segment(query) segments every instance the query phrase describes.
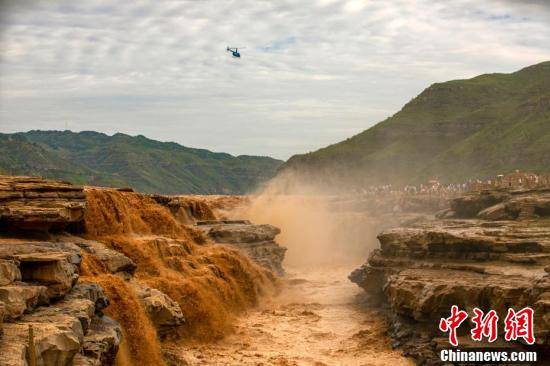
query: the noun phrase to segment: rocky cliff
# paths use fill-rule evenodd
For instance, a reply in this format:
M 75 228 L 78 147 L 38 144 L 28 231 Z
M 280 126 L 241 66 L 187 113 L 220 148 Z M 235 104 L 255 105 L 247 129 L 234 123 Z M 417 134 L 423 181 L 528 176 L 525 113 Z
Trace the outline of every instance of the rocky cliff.
M 85 196 L 82 187 L 59 181 L 46 181 L 39 178 L 29 177 L 16 177 L 2 176 L 0 180 L 0 222 L 5 228 L 10 227 L 36 229 L 64 228 L 70 224 L 82 221 L 85 207 Z
M 548 209 L 548 193 L 544 191 L 516 192 L 478 192 L 452 200 L 449 208 L 438 215 L 441 219 L 386 230 L 379 234 L 380 248 L 372 252 L 366 263 L 351 274 L 350 279 L 366 290 L 371 301 L 386 308 L 395 346 L 402 347 L 406 354 L 414 356 L 420 364 L 440 365 L 438 350 L 450 347 L 447 336 L 438 330 L 439 319 L 448 317 L 452 304 L 471 313 L 474 306 L 486 311 L 493 309 L 497 312 L 501 320 L 505 319 L 508 308 L 520 309 L 529 306 L 535 310 L 535 326 L 536 346 L 528 347 L 518 342 L 499 342 L 492 344 L 492 348 L 539 350 L 539 357 L 547 357 L 550 346 L 550 240 L 550 217 Z M 471 341 L 466 325 L 459 334 L 460 350 L 487 348 L 489 343 Z
M 118 323 L 102 312 L 110 304 L 101 287 L 96 284 L 78 282 L 82 257 L 80 247 L 73 241 L 64 241 L 47 233 L 53 228 L 60 230 L 83 219 L 85 204 L 83 188 L 62 182 L 23 177 L 0 177 L 0 362 L 4 365 L 108 365 L 113 363 L 121 340 L 122 332 Z M 26 238 L 23 229 L 36 231 Z
M 242 250 L 236 248 L 242 243 L 229 240 L 229 245 L 220 245 L 195 225 L 198 220 L 217 220 L 214 212 L 203 199 L 188 197 L 148 196 L 125 190 L 84 188 L 64 182 L 37 178 L 0 176 L 0 365 L 83 365 L 186 364 L 184 360 L 170 353 L 163 345 L 168 342 L 177 344 L 192 339 L 212 339 L 221 336 L 231 329 L 232 319 L 238 312 L 255 304 L 261 295 L 275 286 L 276 278 L 272 271 L 251 262 Z M 279 246 L 273 241 L 278 229 L 247 224 L 248 234 L 262 236 L 262 244 L 251 242 L 258 247 Z M 260 257 L 250 256 L 265 266 Z

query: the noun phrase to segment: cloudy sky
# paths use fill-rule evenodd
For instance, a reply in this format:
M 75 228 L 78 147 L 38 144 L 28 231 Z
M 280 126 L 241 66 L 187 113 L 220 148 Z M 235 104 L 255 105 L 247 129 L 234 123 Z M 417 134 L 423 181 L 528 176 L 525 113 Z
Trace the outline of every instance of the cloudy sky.
M 95 130 L 111 134 L 120 132 L 237 154 L 260 154 L 285 159 L 293 154 L 307 152 L 356 134 L 398 111 L 400 107 L 433 82 L 469 77 L 488 72 L 512 72 L 525 66 L 550 59 L 550 0 L 348 0 L 284 0 L 94 1 L 0 1 L 0 133 L 41 129 Z M 234 59 L 225 50 L 226 46 L 243 46 L 242 59 Z

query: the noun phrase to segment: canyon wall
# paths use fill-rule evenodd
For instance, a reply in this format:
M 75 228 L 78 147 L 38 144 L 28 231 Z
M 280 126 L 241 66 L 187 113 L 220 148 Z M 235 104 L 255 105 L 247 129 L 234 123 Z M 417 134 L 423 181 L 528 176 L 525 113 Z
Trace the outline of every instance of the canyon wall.
M 109 303 L 103 289 L 96 284 L 78 281 L 82 257 L 80 248 L 75 241 L 67 241 L 49 234 L 48 230 L 60 230 L 83 220 L 85 208 L 85 195 L 82 189 L 63 182 L 21 177 L 0 177 L 0 358 L 3 365 L 96 365 L 113 363 L 122 337 L 122 330 L 119 324 L 103 312 Z
M 188 196 L 174 197 L 138 194 L 129 190 L 83 188 L 59 181 L 43 180 L 38 178 L 1 176 L 0 183 L 0 357 L 6 365 L 133 365 L 137 364 L 172 365 L 187 364 L 170 348 L 192 340 L 208 341 L 219 338 L 230 331 L 234 317 L 240 312 L 256 304 L 261 296 L 277 289 L 277 276 L 271 269 L 279 273 L 284 250 L 273 239 L 278 232 L 277 228 L 242 222 L 237 225 L 216 221 L 215 207 L 199 197 Z M 196 222 L 208 220 L 210 229 L 222 225 L 216 234 L 207 232 Z M 261 255 L 265 250 L 278 252 L 274 263 Z M 249 247 L 254 247 L 257 255 L 248 257 Z M 220 237 L 229 238 L 220 245 Z
M 536 344 L 530 347 L 519 342 L 504 342 L 503 337 L 493 344 L 471 341 L 468 325 L 459 329 L 459 350 L 475 349 L 538 350 L 540 360 L 548 356 L 550 344 L 550 235 L 550 191 L 539 190 L 514 192 L 505 191 L 474 193 L 451 200 L 449 208 L 438 213 L 438 219 L 385 230 L 379 234 L 380 248 L 372 252 L 365 264 L 351 273 L 350 279 L 366 290 L 371 302 L 385 308 L 395 346 L 402 348 L 406 354 L 415 357 L 420 364 L 433 365 L 442 364 L 437 351 L 450 347 L 447 335 L 438 329 L 440 319 L 449 316 L 452 304 L 470 313 L 475 306 L 484 311 L 495 310 L 503 322 L 509 308 L 519 310 L 524 307 L 532 307 L 535 312 L 535 330 Z

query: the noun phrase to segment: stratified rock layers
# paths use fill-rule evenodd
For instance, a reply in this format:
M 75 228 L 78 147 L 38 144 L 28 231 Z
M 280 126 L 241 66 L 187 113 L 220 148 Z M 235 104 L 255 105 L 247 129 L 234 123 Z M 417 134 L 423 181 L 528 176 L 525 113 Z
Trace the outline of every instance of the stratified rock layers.
M 63 181 L 44 180 L 40 178 L 30 177 L 22 177 L 0 176 L 0 223 L 7 225 L 33 229 L 64 228 L 68 225 L 82 220 L 85 207 L 85 196 L 82 188 Z
M 550 278 L 548 273 L 550 261 L 550 223 L 544 215 L 547 199 L 546 192 L 505 193 L 485 193 L 458 198 L 450 202 L 453 212 L 445 217 L 458 216 L 462 219 L 437 220 L 407 227 L 386 230 L 379 235 L 380 249 L 373 251 L 365 264 L 350 274 L 350 279 L 365 289 L 373 302 L 386 307 L 395 345 L 403 348 L 406 353 L 415 357 L 420 364 L 437 365 L 441 363 L 437 351 L 442 348 L 450 348 L 446 334 L 438 330 L 439 319 L 449 317 L 451 306 L 455 305 L 471 313 L 475 306 L 485 311 L 496 310 L 503 323 L 508 308 L 520 309 L 529 306 L 535 310 L 535 328 L 536 344 L 528 350 L 539 350 L 539 357 L 546 355 L 550 346 Z M 469 325 L 460 328 L 459 348 L 463 350 L 487 346 L 487 343 L 473 342 L 469 336 Z M 517 220 L 485 220 L 477 218 L 487 215 L 488 209 L 497 205 L 506 207 L 507 217 Z M 495 345 L 503 349 L 515 349 L 528 348 L 518 342 L 503 342 Z M 529 215 L 520 213 L 529 210 Z
M 113 365 L 122 335 L 120 325 L 101 313 L 109 303 L 100 286 L 93 284 L 77 284 L 81 259 L 80 247 L 71 241 L 64 241 L 48 234 L 48 230 L 65 228 L 82 220 L 85 207 L 84 193 L 82 188 L 63 182 L 24 177 L 0 177 L 0 364 L 17 366 L 30 364 L 43 365 Z M 27 229 L 33 232 L 29 239 L 22 238 Z
M 217 243 L 229 245 L 237 248 L 247 254 L 246 255 L 259 264 L 271 270 L 280 275 L 284 275 L 284 270 L 282 264 L 287 249 L 279 245 L 274 239 L 280 233 L 280 229 L 268 224 L 255 225 L 246 220 L 221 220 L 219 221 L 199 221 L 196 226 L 205 233 Z
M 163 350 L 164 341 L 178 341 L 180 337 L 212 339 L 221 336 L 231 329 L 231 322 L 235 314 L 257 303 L 259 296 L 276 283 L 274 273 L 255 264 L 234 247 L 240 245 L 239 240 L 228 246 L 219 245 L 194 225 L 198 220 L 216 220 L 215 214 L 206 201 L 193 196 L 164 196 L 146 195 L 127 190 L 77 187 L 65 182 L 29 177 L 0 176 L 0 364 L 14 366 L 33 364 L 44 366 L 71 365 L 113 365 L 117 357 L 124 364 L 164 365 L 166 360 Z M 277 247 L 272 238 L 279 232 L 276 228 L 250 225 L 257 232 L 265 232 L 261 242 Z M 171 355 L 169 364 L 185 364 L 185 360 L 176 359 Z M 282 251 L 276 269 L 281 271 Z M 256 241 L 246 241 L 247 245 L 258 245 Z
M 217 245 L 193 225 L 198 220 L 213 218 L 208 203 L 194 197 L 178 196 L 171 197 L 146 195 L 133 192 L 90 187 L 86 189 L 87 205 L 84 222 L 87 241 L 79 241 L 82 248 L 86 248 L 87 254 L 84 263 L 88 280 L 101 284 L 112 301 L 112 306 L 105 311 L 121 323 L 129 346 L 121 351 L 132 363 L 162 364 L 164 342 L 177 341 L 181 338 L 209 340 L 219 338 L 231 330 L 234 317 L 237 313 L 257 304 L 259 297 L 274 285 L 275 279 L 273 273 L 253 263 L 246 255 L 228 246 Z M 108 249 L 126 257 L 117 259 L 100 248 L 96 248 L 96 243 L 101 243 Z M 111 273 L 125 267 L 124 273 Z

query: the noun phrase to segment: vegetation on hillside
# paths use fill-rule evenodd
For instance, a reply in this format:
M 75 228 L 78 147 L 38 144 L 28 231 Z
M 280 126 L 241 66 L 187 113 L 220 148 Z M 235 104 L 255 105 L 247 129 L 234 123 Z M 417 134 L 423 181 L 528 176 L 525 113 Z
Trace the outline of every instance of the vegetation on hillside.
M 294 156 L 280 168 L 280 172 L 292 172 L 309 180 L 315 179 L 329 186 L 361 186 L 393 183 L 398 184 L 420 183 L 430 178 L 438 178 L 444 182 L 460 182 L 470 178 L 484 178 L 516 169 L 549 172 L 550 168 L 550 62 L 544 62 L 510 74 L 493 74 L 483 75 L 467 80 L 456 80 L 432 85 L 403 107 L 398 113 L 354 137 L 311 153 Z
M 25 133 L 7 134 L 0 134 L 0 173 L 13 174 L 37 175 L 49 178 L 59 178 L 68 180 L 74 183 L 109 186 L 129 186 L 139 191 L 172 194 L 184 193 L 219 194 L 237 194 L 249 192 L 273 176 L 281 161 L 267 157 L 247 156 L 234 156 L 224 153 L 215 153 L 207 150 L 190 148 L 171 142 L 159 142 L 140 135 L 134 137 L 119 133 L 112 136 L 90 131 L 76 133 L 69 131 L 30 131 Z

